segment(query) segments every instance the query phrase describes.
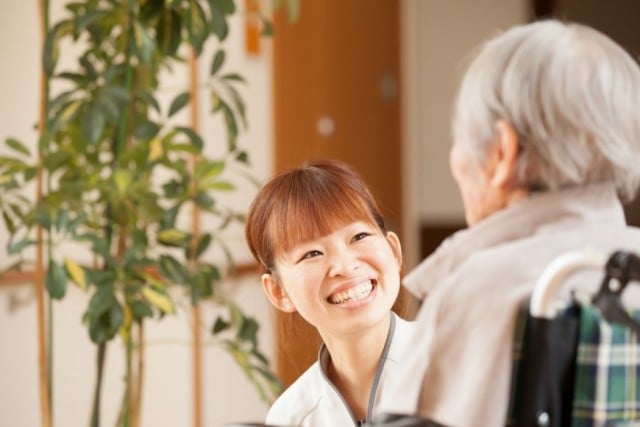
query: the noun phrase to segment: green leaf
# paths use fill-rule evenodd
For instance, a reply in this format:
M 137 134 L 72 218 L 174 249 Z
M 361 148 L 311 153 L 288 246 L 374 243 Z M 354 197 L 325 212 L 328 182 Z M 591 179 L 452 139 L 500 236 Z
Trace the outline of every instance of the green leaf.
M 198 241 L 196 248 L 195 257 L 196 259 L 200 257 L 207 249 L 209 246 L 211 242 L 212 238 L 211 234 L 207 233 L 206 233 L 202 235 Z
M 14 255 L 19 253 L 26 248 L 36 243 L 38 241 L 26 238 L 15 242 L 11 242 L 7 247 L 7 251 L 8 255 Z
M 227 134 L 228 147 L 229 151 L 234 151 L 236 148 L 236 144 L 238 132 L 238 127 L 236 119 L 234 114 L 232 110 L 226 103 L 222 102 L 221 106 L 224 116 L 224 121 L 226 126 Z
M 190 98 L 190 94 L 188 92 L 184 92 L 175 97 L 170 106 L 168 116 L 171 117 L 189 103 Z
M 116 189 L 119 194 L 126 194 L 127 191 L 132 183 L 133 179 L 133 176 L 130 170 L 118 169 L 113 174 L 113 178 Z
M 212 328 L 212 335 L 216 335 L 227 330 L 231 327 L 231 324 L 220 317 L 218 317 L 215 322 Z
M 140 55 L 142 62 L 146 63 L 150 62 L 152 58 L 156 48 L 155 42 L 151 29 L 148 28 L 140 24 L 140 22 L 136 20 L 134 23 L 134 33 L 135 45 Z
M 273 36 L 274 32 L 273 26 L 271 21 L 269 19 L 263 18 L 262 21 L 262 30 L 261 35 L 265 37 L 269 37 Z
M 64 264 L 66 269 L 66 272 L 73 282 L 77 284 L 82 290 L 87 289 L 87 285 L 86 276 L 84 268 L 73 260 L 69 258 L 65 258 Z
M 248 165 L 250 164 L 248 154 L 246 151 L 240 151 L 236 154 L 235 158 L 237 161 L 246 165 Z
M 161 311 L 170 314 L 176 312 L 172 301 L 170 297 L 164 293 L 156 290 L 150 287 L 144 287 L 141 291 L 146 300 Z
M 219 6 L 223 12 L 227 15 L 229 15 L 233 14 L 236 10 L 235 4 L 233 0 L 214 0 Z
M 58 214 L 56 220 L 55 228 L 59 231 L 65 229 L 69 221 L 69 214 L 67 210 L 63 208 Z
M 193 0 L 190 1 L 188 11 L 184 14 L 185 22 L 185 26 L 187 29 L 189 41 L 194 49 L 197 57 L 201 54 L 204 42 L 208 35 L 207 29 L 205 25 L 206 19 L 204 11 L 198 1 Z
M 223 0 L 208 0 L 210 8 L 211 14 L 211 31 L 218 37 L 219 41 L 224 41 L 228 35 L 229 29 L 225 12 L 225 6 Z
M 235 107 L 239 114 L 242 121 L 243 127 L 245 128 L 247 127 L 246 110 L 244 102 L 242 98 L 236 88 L 228 84 L 226 86 L 231 96 L 231 99 Z
M 29 167 L 24 170 L 24 177 L 25 181 L 29 182 L 30 181 L 37 175 L 38 171 L 39 170 L 35 167 Z
M 91 245 L 91 251 L 96 254 L 106 259 L 110 259 L 109 245 L 107 240 L 94 234 L 86 233 L 80 235 L 75 238 L 76 241 L 81 242 L 88 241 Z
M 160 267 L 161 273 L 172 281 L 178 284 L 182 284 L 186 283 L 187 279 L 187 273 L 186 268 L 183 264 L 179 263 L 176 259 L 170 256 L 166 255 L 162 255 L 160 259 Z
M 210 92 L 210 94 L 211 112 L 214 113 L 220 110 L 222 105 L 222 101 L 218 93 L 213 89 Z
M 163 12 L 158 20 L 155 28 L 156 32 L 157 45 L 161 52 L 168 56 L 175 56 L 181 41 L 181 25 L 180 15 L 174 10 L 165 10 L 165 14 Z
M 220 281 L 222 277 L 219 270 L 215 265 L 210 264 L 206 264 L 201 267 L 202 274 L 203 273 L 209 282 L 215 282 Z
M 199 191 L 193 199 L 194 202 L 198 208 L 202 210 L 207 211 L 211 209 L 215 206 L 215 200 L 205 191 Z
M 191 301 L 192 305 L 196 305 L 203 299 L 208 297 L 212 295 L 212 286 L 210 282 L 206 280 L 206 277 L 200 273 L 192 275 L 189 281 L 190 287 L 191 297 Z
M 161 126 L 149 120 L 141 120 L 137 125 L 135 131 L 135 137 L 139 139 L 145 140 L 149 140 L 156 136 L 160 132 Z
M 91 105 L 82 120 L 82 129 L 83 133 L 90 143 L 95 144 L 99 141 L 104 131 L 106 122 L 104 113 L 101 110 L 97 105 Z
M 91 339 L 94 343 L 101 343 L 111 340 L 117 333 L 124 319 L 123 311 L 118 302 L 114 294 L 113 286 L 107 285 L 99 288 L 90 301 L 88 309 L 84 317 L 89 319 L 89 332 Z
M 213 161 L 201 160 L 194 166 L 194 178 L 198 180 L 205 180 L 210 179 L 219 175 L 223 172 L 225 165 L 224 161 Z
M 57 121 L 61 124 L 65 124 L 74 118 L 77 113 L 82 105 L 82 100 L 73 100 L 75 101 L 65 102 L 64 106 L 56 117 Z
M 90 81 L 94 81 L 98 78 L 98 74 L 95 68 L 88 57 L 85 55 L 79 58 L 79 62 L 86 72 L 82 75 L 85 80 Z
M 153 313 L 152 309 L 144 302 L 136 300 L 130 304 L 130 308 L 134 318 L 138 321 L 142 320 L 146 317 L 152 317 Z
M 167 151 L 179 152 L 183 152 L 191 154 L 199 154 L 202 150 L 196 146 L 192 144 L 181 143 L 177 143 L 175 144 L 169 144 L 167 148 L 169 150 Z
M 35 219 L 36 223 L 43 227 L 46 231 L 51 229 L 52 222 L 51 221 L 51 217 L 48 212 L 47 212 L 43 210 L 38 210 L 35 215 Z
M 239 330 L 240 329 L 245 318 L 242 312 L 236 304 L 230 303 L 229 309 L 231 318 L 230 320 L 233 327 Z
M 114 289 L 112 285 L 100 286 L 90 299 L 88 308 L 86 314 L 92 317 L 97 317 L 106 312 L 107 312 L 114 303 L 117 303 L 117 300 L 114 294 Z
M 110 119 L 114 123 L 118 121 L 121 111 L 121 109 L 116 98 L 110 95 L 105 91 L 101 91 L 96 100 L 96 107 L 99 108 L 106 118 Z
M 3 210 L 2 213 L 3 220 L 8 232 L 11 234 L 15 233 L 16 228 L 15 224 L 13 220 L 6 211 Z
M 253 318 L 245 317 L 239 330 L 237 336 L 238 339 L 252 343 L 252 348 L 255 348 L 257 345 L 257 333 L 259 329 L 259 325 Z
M 189 244 L 190 238 L 190 234 L 176 229 L 166 229 L 158 232 L 157 237 L 158 242 L 165 245 L 169 246 L 184 247 Z
M 87 11 L 83 15 L 78 17 L 75 21 L 76 27 L 76 32 L 80 33 L 85 30 L 85 28 L 93 23 L 100 18 L 105 14 L 105 10 L 93 9 L 84 9 Z
M 220 49 L 216 53 L 213 58 L 210 73 L 211 76 L 214 76 L 220 69 L 224 63 L 226 56 L 226 55 L 225 51 Z
M 55 299 L 59 299 L 63 298 L 66 292 L 67 282 L 67 276 L 65 268 L 53 260 L 49 260 L 48 270 L 46 276 L 46 287 L 51 298 Z
M 49 112 L 50 113 L 53 111 L 57 111 L 60 107 L 68 101 L 69 97 L 73 95 L 74 91 L 75 90 L 67 90 L 69 91 L 64 91 L 59 94 L 49 102 L 48 106 Z
M 43 51 L 43 58 L 42 60 L 43 68 L 47 76 L 52 76 L 58 60 L 59 58 L 59 47 L 60 39 L 69 34 L 73 31 L 73 21 L 69 20 L 62 20 L 52 27 L 47 34 Z
M 156 98 L 151 93 L 147 92 L 143 92 L 138 95 L 140 99 L 153 108 L 156 112 L 160 113 L 161 110 L 160 105 Z
M 86 221 L 87 215 L 85 212 L 82 212 L 78 215 L 68 223 L 67 228 L 71 233 L 75 233 L 78 226 Z
M 27 156 L 31 156 L 31 153 L 29 149 L 22 143 L 16 139 L 12 138 L 7 138 L 6 141 L 7 146 L 16 151 Z
M 201 150 L 204 144 L 204 143 L 201 137 L 193 129 L 186 127 L 176 127 L 176 129 L 186 135 L 190 140 L 193 146 L 197 148 L 199 150 Z
M 206 190 L 223 191 L 232 191 L 236 189 L 235 185 L 229 182 L 225 181 L 214 181 L 216 182 L 210 182 L 202 185 L 199 187 Z
M 120 102 L 125 103 L 130 102 L 130 92 L 120 86 L 111 85 L 103 87 L 103 92 L 114 99 Z
M 180 209 L 180 206 L 175 206 L 173 207 L 164 211 L 162 220 L 161 225 L 163 227 L 169 228 L 173 228 L 174 227 L 176 223 L 176 219 Z
M 246 83 L 246 80 L 242 76 L 237 73 L 230 73 L 219 76 L 221 77 L 219 78 L 227 81 L 235 81 L 239 82 Z

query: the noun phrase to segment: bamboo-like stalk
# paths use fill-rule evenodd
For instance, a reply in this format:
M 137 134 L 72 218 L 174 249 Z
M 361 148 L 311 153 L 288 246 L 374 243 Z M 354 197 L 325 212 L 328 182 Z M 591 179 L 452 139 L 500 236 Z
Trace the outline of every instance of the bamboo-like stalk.
M 46 336 L 45 307 L 44 254 L 42 239 L 43 239 L 43 231 L 41 226 L 36 227 L 36 236 L 38 243 L 36 247 L 35 274 L 34 288 L 36 300 L 39 379 L 39 386 L 41 417 L 41 427 L 52 427 L 52 418 L 51 371 L 49 353 L 49 347 Z M 45 133 L 49 86 L 47 77 L 44 71 L 44 67 L 41 67 L 40 80 L 40 104 L 39 109 L 38 132 L 41 138 Z M 38 4 L 40 24 L 41 46 L 44 49 L 48 28 L 48 11 L 49 5 L 48 0 L 39 0 Z M 43 193 L 43 172 L 39 170 L 36 179 L 36 200 L 41 200 Z M 38 148 L 38 164 L 42 163 L 42 151 L 39 143 Z
M 141 411 L 142 393 L 144 381 L 144 361 L 145 357 L 144 332 L 144 321 L 140 321 L 137 328 L 138 334 L 138 338 L 137 340 L 138 344 L 136 353 L 137 361 L 136 377 L 133 384 L 132 397 L 132 406 L 131 427 L 140 427 L 141 423 Z
M 203 427 L 202 412 L 203 403 L 202 390 L 202 341 L 200 323 L 201 325 L 201 313 L 200 306 L 197 304 L 192 307 L 193 327 L 193 395 L 194 427 Z M 198 82 L 197 55 L 193 49 L 191 49 L 189 59 L 189 81 L 190 103 L 190 116 L 191 126 L 197 133 L 199 130 L 199 121 Z M 191 244 L 195 245 L 199 238 L 200 234 L 200 213 L 198 207 L 194 206 L 192 212 L 191 224 L 193 236 Z M 192 159 L 193 163 L 198 159 L 195 155 Z

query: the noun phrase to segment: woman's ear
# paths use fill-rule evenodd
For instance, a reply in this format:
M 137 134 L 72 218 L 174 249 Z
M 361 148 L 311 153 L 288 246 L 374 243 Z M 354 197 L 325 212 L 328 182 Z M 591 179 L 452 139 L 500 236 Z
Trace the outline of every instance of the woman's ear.
M 388 241 L 391 247 L 398 264 L 398 268 L 402 267 L 403 258 L 401 245 L 399 237 L 393 232 L 387 232 L 386 235 Z
M 287 295 L 285 291 L 273 274 L 269 273 L 266 273 L 261 276 L 261 282 L 265 293 L 272 304 L 278 309 L 284 312 L 291 313 L 297 311 L 294 305 Z
M 496 121 L 496 134 L 497 138 L 496 151 L 496 161 L 490 181 L 493 187 L 501 188 L 509 185 L 514 177 L 516 167 L 519 153 L 519 142 L 517 133 L 511 124 L 503 120 Z

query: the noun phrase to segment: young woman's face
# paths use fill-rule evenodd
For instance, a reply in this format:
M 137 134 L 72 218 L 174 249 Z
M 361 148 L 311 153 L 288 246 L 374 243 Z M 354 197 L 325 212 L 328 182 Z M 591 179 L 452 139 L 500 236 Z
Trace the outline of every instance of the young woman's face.
M 322 334 L 340 335 L 357 333 L 386 319 L 399 291 L 400 281 L 401 249 L 397 236 L 393 233 L 382 234 L 376 226 L 360 221 L 350 223 L 328 235 L 297 245 L 276 259 L 275 277 L 269 274 L 263 276 L 263 284 L 269 295 L 268 285 L 276 286 L 283 291 L 281 305 L 270 296 L 271 301 L 284 311 L 297 311 Z

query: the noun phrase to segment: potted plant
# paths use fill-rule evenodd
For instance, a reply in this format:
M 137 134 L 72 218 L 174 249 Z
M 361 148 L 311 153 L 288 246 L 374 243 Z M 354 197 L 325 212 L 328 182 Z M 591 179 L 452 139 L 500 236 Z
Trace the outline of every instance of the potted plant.
M 174 313 L 177 288 L 196 306 L 204 299 L 211 299 L 222 308 L 211 329 L 267 400 L 280 390 L 257 343 L 258 323 L 217 288 L 234 261 L 219 233 L 231 224 L 243 221 L 243 212 L 222 203 L 215 195 L 234 190 L 234 175 L 228 171 L 230 163 L 248 169 L 248 155 L 237 144 L 238 133 L 245 127 L 245 107 L 239 87 L 245 80 L 239 73 L 226 71 L 224 43 L 229 30 L 228 18 L 239 11 L 232 0 L 88 0 L 67 2 L 65 17 L 51 25 L 44 18 L 43 89 L 39 140 L 34 153 L 25 142 L 7 138 L 5 150 L 13 154 L 0 157 L 0 209 L 9 234 L 8 253 L 19 258 L 12 268 L 22 268 L 35 247 L 35 267 L 49 301 L 64 298 L 69 282 L 87 291 L 88 303 L 83 320 L 97 352 L 97 374 L 91 425 L 100 424 L 100 403 L 105 354 L 109 343 L 118 336 L 124 341 L 126 374 L 119 426 L 138 425 L 142 371 L 138 361 L 144 347 L 144 322 Z M 198 91 L 196 81 L 165 105 L 158 96 L 162 71 L 201 56 L 206 43 L 218 43 L 205 84 L 212 100 L 212 114 L 223 116 L 226 136 L 223 155 L 213 158 L 203 153 L 203 147 L 212 142 L 200 135 L 194 121 L 188 126 L 176 120 L 178 113 L 191 104 Z M 58 58 L 70 44 L 80 49 L 74 68 L 61 69 Z M 43 425 L 50 425 L 49 384 L 41 382 Z M 214 245 L 230 256 L 224 263 L 207 256 Z M 37 196 L 33 202 L 24 191 L 36 182 Z M 44 16 L 48 17 L 48 1 L 39 2 Z M 265 17 L 256 9 L 267 33 L 270 27 Z M 41 340 L 42 354 L 47 355 L 47 339 Z M 297 1 L 287 0 L 291 11 L 297 9 Z M 204 231 L 199 218 L 206 218 L 209 224 Z M 40 322 L 51 329 L 51 322 Z

